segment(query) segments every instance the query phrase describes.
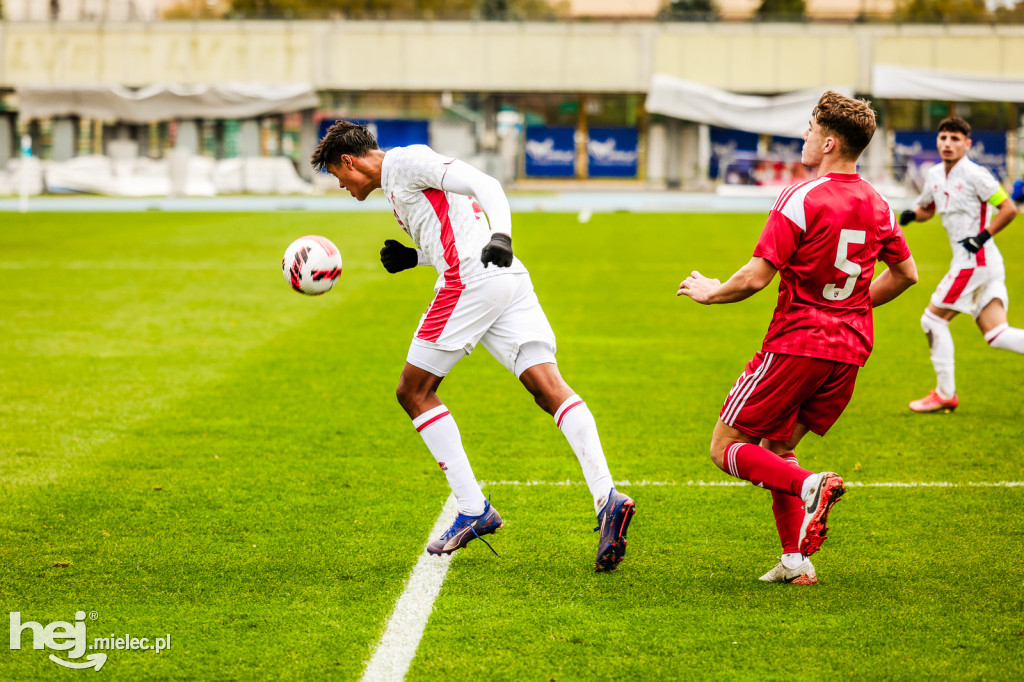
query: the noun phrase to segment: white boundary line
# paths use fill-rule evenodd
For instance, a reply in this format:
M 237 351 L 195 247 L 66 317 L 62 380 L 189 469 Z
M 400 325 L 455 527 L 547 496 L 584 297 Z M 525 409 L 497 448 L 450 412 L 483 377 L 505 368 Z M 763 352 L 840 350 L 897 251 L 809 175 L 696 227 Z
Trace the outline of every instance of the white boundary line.
M 872 482 L 844 481 L 846 487 L 881 488 L 932 488 L 1001 488 L 1024 487 L 1024 481 L 974 482 Z M 639 481 L 615 481 L 616 487 L 636 487 L 655 486 L 678 487 L 735 487 L 750 486 L 748 482 L 740 480 L 718 481 L 689 480 L 685 481 L 660 481 L 643 480 Z M 559 481 L 530 480 L 526 481 L 510 480 L 489 481 L 487 485 L 526 486 L 561 486 L 584 485 L 582 481 L 565 480 Z
M 414 658 L 436 599 L 442 587 L 453 555 L 431 556 L 424 549 L 417 562 L 402 593 L 397 602 L 374 652 L 364 671 L 361 682 L 402 682 Z M 854 482 L 845 482 L 848 487 L 881 488 L 1000 488 L 1024 487 L 1024 481 L 976 482 Z M 660 486 L 669 487 L 736 487 L 750 485 L 744 481 L 641 481 L 618 481 L 615 486 L 630 487 Z M 457 511 L 455 495 L 449 495 L 428 537 L 428 541 L 441 535 L 454 520 Z M 584 485 L 582 481 L 500 480 L 480 484 L 495 486 L 563 486 Z
M 402 682 L 414 657 L 437 596 L 441 589 L 453 555 L 432 556 L 424 549 L 415 566 L 404 590 L 397 602 L 381 638 L 361 678 L 365 682 Z M 453 493 L 448 498 L 428 537 L 428 542 L 444 533 L 454 521 L 457 509 Z

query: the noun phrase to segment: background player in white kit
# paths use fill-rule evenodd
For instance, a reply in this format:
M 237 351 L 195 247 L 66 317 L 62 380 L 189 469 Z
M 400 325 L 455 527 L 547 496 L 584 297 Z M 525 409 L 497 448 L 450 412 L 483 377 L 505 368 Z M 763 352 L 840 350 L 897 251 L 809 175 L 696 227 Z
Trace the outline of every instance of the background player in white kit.
M 929 220 L 938 211 L 949 238 L 953 254 L 950 269 L 936 289 L 921 319 L 922 327 L 928 338 L 931 358 L 937 377 L 937 387 L 924 398 L 910 402 L 910 408 L 916 412 L 950 411 L 958 407 L 954 371 L 954 346 L 948 323 L 959 313 L 971 313 L 989 346 L 1024 354 L 1024 330 L 1010 327 L 1007 322 L 1008 297 L 1003 259 L 992 237 L 1008 225 L 1018 213 L 1014 203 L 989 171 L 967 158 L 966 153 L 971 146 L 970 125 L 961 117 L 950 117 L 939 123 L 937 145 L 942 161 L 927 171 L 924 186 L 915 209 L 902 211 L 900 225 Z M 990 217 L 989 203 L 999 209 L 994 217 Z
M 448 480 L 458 502 L 459 515 L 450 529 L 426 548 L 433 554 L 450 554 L 475 538 L 497 531 L 502 525 L 501 517 L 482 494 L 464 450 L 457 424 L 435 392 L 448 372 L 479 343 L 522 382 L 541 408 L 550 413 L 578 457 L 595 505 L 600 533 L 596 570 L 613 570 L 625 553 L 627 528 L 634 512 L 634 500 L 614 489 L 594 418 L 584 402 L 562 379 L 555 360 L 555 337 L 533 289 L 528 271 L 511 250 L 511 209 L 498 181 L 461 161 L 440 155 L 423 144 L 382 151 L 367 127 L 342 120 L 331 127 L 310 158 L 315 169 L 332 173 L 341 186 L 362 202 L 374 189 L 382 188 L 398 222 L 419 248 L 408 247 L 388 239 L 380 253 L 382 263 L 391 274 L 420 265 L 432 265 L 439 272 L 435 298 L 419 322 L 397 389 L 397 397 Z

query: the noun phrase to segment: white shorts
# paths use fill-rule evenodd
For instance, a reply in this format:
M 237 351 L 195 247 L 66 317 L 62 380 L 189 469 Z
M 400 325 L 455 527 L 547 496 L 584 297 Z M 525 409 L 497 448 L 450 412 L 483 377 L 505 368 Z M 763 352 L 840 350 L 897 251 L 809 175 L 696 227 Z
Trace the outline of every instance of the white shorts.
M 1008 309 L 1008 293 L 1005 284 L 1005 269 L 1001 267 L 984 266 L 950 270 L 941 281 L 932 295 L 931 302 L 934 306 L 963 313 L 969 313 L 976 319 L 985 307 L 995 299 L 1001 300 L 1004 308 Z
M 421 319 L 410 347 L 407 362 L 442 378 L 463 358 L 473 351 L 479 341 L 497 361 L 518 377 L 527 369 L 538 364 L 555 362 L 556 344 L 554 334 L 535 293 L 529 275 L 524 273 L 488 277 L 469 284 L 462 290 L 444 288 L 439 291 Z

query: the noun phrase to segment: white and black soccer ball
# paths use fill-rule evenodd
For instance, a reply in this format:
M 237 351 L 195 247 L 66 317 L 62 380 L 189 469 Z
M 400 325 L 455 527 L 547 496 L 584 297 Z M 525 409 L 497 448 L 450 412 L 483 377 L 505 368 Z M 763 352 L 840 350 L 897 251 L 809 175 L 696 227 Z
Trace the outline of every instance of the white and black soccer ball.
M 309 295 L 321 295 L 333 288 L 342 271 L 342 260 L 339 249 L 329 240 L 321 236 L 311 235 L 298 238 L 287 248 L 282 261 L 282 271 L 285 279 L 295 291 Z

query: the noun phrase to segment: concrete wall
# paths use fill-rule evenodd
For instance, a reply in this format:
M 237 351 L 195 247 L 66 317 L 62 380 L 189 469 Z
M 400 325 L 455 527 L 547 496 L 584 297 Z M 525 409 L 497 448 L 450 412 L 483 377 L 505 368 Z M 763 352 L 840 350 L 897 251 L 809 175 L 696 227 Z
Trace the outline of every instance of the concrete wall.
M 567 0 L 568 14 L 574 17 L 615 17 L 652 18 L 657 14 L 661 7 L 668 0 Z
M 839 25 L 804 24 L 574 23 L 370 22 L 170 22 L 107 24 L 0 22 L 0 88 L 27 83 L 118 83 L 135 86 L 156 82 L 211 83 L 230 81 L 307 82 L 323 90 L 454 91 L 646 92 L 652 73 L 663 73 L 741 92 L 771 93 L 830 85 L 853 85 L 858 92 L 871 92 L 871 65 L 878 62 L 1008 77 L 1024 77 L 1024 27 Z

